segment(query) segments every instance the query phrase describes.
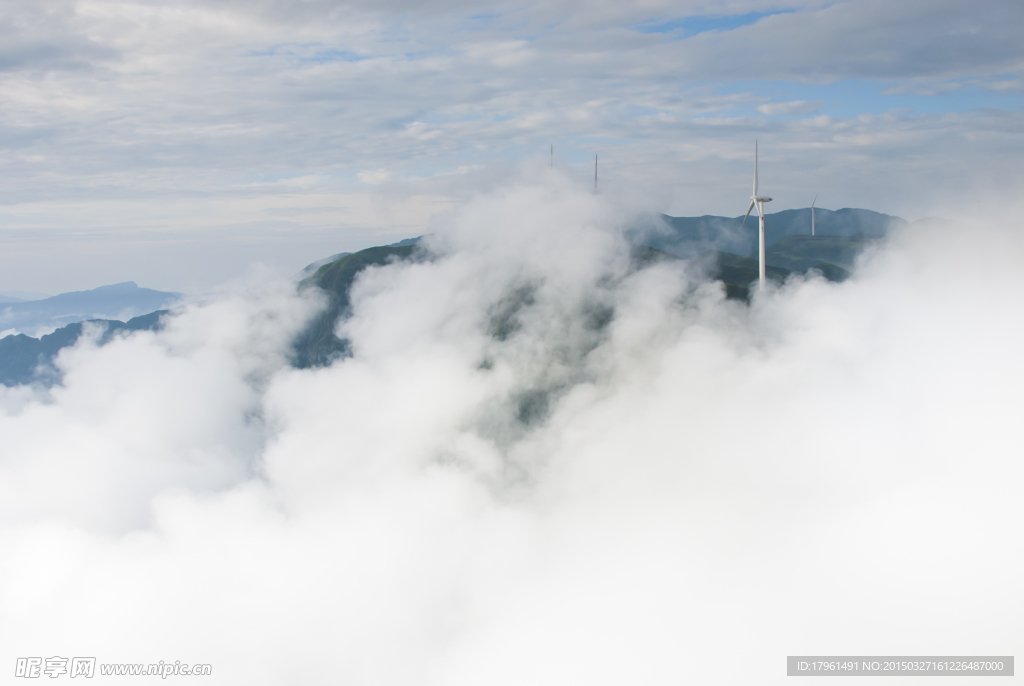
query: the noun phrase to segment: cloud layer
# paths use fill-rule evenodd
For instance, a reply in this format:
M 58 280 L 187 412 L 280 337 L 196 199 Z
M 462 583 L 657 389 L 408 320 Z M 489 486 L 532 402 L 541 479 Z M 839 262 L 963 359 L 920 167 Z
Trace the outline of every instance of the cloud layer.
M 140 333 L 97 350 L 86 342 L 64 354 L 65 384 L 38 398 L 27 388 L 3 389 L 0 536 L 0 662 L 31 655 L 94 655 L 102 662 L 208 661 L 216 683 L 354 683 L 379 684 L 781 682 L 786 654 L 1011 654 L 1021 640 L 1020 461 L 1015 423 L 1021 412 L 1022 329 L 1015 313 L 1024 246 L 1017 226 L 914 226 L 865 259 L 854 278 L 842 284 L 796 279 L 747 306 L 728 301 L 685 263 L 660 263 L 638 271 L 627 261 L 618 230 L 630 211 L 554 177 L 474 199 L 431 239 L 432 260 L 373 268 L 356 283 L 352 317 L 342 327 L 356 354 L 327 368 L 297 371 L 286 366 L 287 343 L 319 303 L 270 285 L 187 309 L 159 333 Z
M 521 159 L 537 168 L 552 142 L 560 167 L 585 178 L 594 152 L 601 152 L 606 191 L 643 197 L 650 209 L 688 215 L 741 213 L 754 137 L 764 144 L 765 179 L 780 207 L 804 207 L 819 191 L 825 207 L 857 206 L 914 218 L 961 210 L 960 194 L 1019 187 L 1021 49 L 1015 33 L 1022 10 L 1007 2 L 805 2 L 779 7 L 761 2 L 537 3 L 434 3 L 232 2 L 162 4 L 63 0 L 5 6 L 0 15 L 0 233 L 5 243 L 2 288 L 59 292 L 130 280 L 157 289 L 195 292 L 237 277 L 254 261 L 289 274 L 321 256 L 422 234 L 432 218 L 512 175 L 498 170 Z

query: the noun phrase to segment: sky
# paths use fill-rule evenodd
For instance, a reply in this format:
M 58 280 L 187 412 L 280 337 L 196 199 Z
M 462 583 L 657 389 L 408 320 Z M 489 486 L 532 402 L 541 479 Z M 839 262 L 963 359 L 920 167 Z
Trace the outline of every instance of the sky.
M 760 141 L 762 190 L 775 197 L 772 211 L 808 206 L 816 193 L 821 208 L 863 207 L 913 220 L 930 215 L 967 219 L 1020 187 L 1024 123 L 1024 46 L 1018 38 L 1024 7 L 1004 0 L 953 1 L 763 2 L 756 0 L 681 2 L 429 2 L 213 1 L 175 3 L 43 0 L 0 4 L 0 290 L 57 293 L 131 280 L 144 287 L 201 294 L 256 273 L 292 274 L 316 259 L 438 230 L 472 197 L 525 177 L 538 177 L 554 144 L 554 164 L 581 184 L 590 183 L 594 155 L 599 155 L 600 189 L 643 211 L 685 216 L 742 214 L 749 192 L 755 138 Z

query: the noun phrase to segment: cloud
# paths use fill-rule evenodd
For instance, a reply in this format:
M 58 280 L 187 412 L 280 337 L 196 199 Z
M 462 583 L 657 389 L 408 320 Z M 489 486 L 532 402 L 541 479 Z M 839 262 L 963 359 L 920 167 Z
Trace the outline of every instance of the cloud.
M 1014 43 L 1010 26 L 1022 16 L 1020 8 L 991 0 L 969 7 L 953 2 L 892 4 L 874 0 L 867 2 L 843 2 L 799 12 L 770 15 L 753 24 L 723 33 L 700 34 L 682 42 L 682 51 L 690 61 L 690 68 L 721 76 L 750 77 L 750 63 L 756 62 L 756 78 L 830 81 L 858 78 L 891 79 L 931 77 L 954 78 L 983 73 L 992 75 L 1019 70 L 1019 49 Z
M 164 281 L 144 284 L 168 290 L 209 290 L 260 261 L 288 274 L 325 255 L 369 246 L 364 236 L 374 232 L 396 239 L 425 232 L 435 211 L 428 203 L 410 218 L 391 223 L 358 211 L 367 189 L 358 174 L 386 169 L 408 198 L 438 196 L 446 209 L 489 187 L 489 175 L 466 174 L 455 184 L 451 171 L 476 165 L 495 168 L 538 155 L 554 142 L 564 168 L 583 177 L 594 152 L 601 152 L 607 188 L 651 193 L 652 208 L 681 214 L 732 213 L 733 181 L 746 178 L 737 161 L 754 137 L 787 154 L 774 160 L 776 175 L 806 194 L 805 170 L 819 168 L 824 150 L 838 171 L 824 175 L 847 204 L 913 217 L 975 179 L 1019 187 L 1016 142 L 991 143 L 1002 127 L 994 118 L 1019 116 L 1014 86 L 1021 76 L 1016 4 L 1002 2 L 798 3 L 747 25 L 689 36 L 643 33 L 642 26 L 697 17 L 748 18 L 779 9 L 763 2 L 533 3 L 473 5 L 461 3 L 191 2 L 169 7 L 132 3 L 48 2 L 5 6 L 0 17 L 4 66 L 0 73 L 0 172 L 9 181 L 0 192 L 0 223 L 17 252 L 3 252 L 0 287 L 58 292 L 105 284 L 113 265 L 132 264 Z M 756 108 L 775 102 L 823 102 L 817 119 L 765 121 Z M 268 218 L 261 208 L 288 200 L 325 207 L 323 192 L 338 198 L 337 218 L 308 213 Z M 923 84 L 935 95 L 927 104 L 902 96 Z M 220 271 L 199 266 L 215 252 Z M 146 281 L 137 273 L 121 273 L 116 279 Z
M 1015 316 L 1024 235 L 1014 226 L 915 225 L 863 260 L 854 278 L 842 284 L 797 279 L 746 306 L 728 300 L 683 263 L 631 270 L 617 229 L 631 210 L 553 176 L 474 199 L 430 239 L 431 260 L 369 269 L 352 291 L 353 315 L 343 326 L 356 355 L 323 369 L 293 370 L 286 365 L 288 342 L 317 304 L 269 285 L 182 311 L 161 333 L 140 333 L 98 350 L 85 342 L 62 356 L 66 383 L 47 396 L 26 388 L 3 389 L 0 534 L 0 662 L 28 655 L 95 655 L 100 662 L 211 662 L 215 683 L 495 684 L 642 681 L 646 683 L 782 681 L 777 665 L 790 653 L 1010 653 L 1021 640 L 1020 464 L 1016 436 L 1024 332 Z M 741 646 L 747 658 L 721 666 Z
M 372 185 L 377 185 L 389 179 L 391 175 L 387 170 L 381 169 L 373 171 L 363 171 L 358 173 L 358 178 L 360 182 Z
M 807 101 L 799 100 L 796 101 L 772 103 L 768 103 L 758 106 L 757 110 L 763 114 L 772 116 L 777 115 L 803 115 L 816 114 L 824 102 L 820 100 L 816 101 Z
M 71 72 L 82 78 L 99 67 L 117 61 L 121 56 L 119 49 L 83 32 L 83 23 L 75 11 L 74 2 L 41 2 L 28 5 L 7 5 L 0 16 L 0 72 L 26 72 L 36 75 L 59 72 Z

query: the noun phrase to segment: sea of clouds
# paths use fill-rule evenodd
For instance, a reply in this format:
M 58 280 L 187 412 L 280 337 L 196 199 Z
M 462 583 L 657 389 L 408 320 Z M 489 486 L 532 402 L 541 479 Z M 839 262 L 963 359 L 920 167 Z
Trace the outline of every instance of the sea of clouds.
M 50 390 L 0 387 L 0 670 L 13 670 L 17 656 L 94 656 L 102 663 L 212 663 L 211 684 L 587 684 L 782 683 L 786 655 L 1009 655 L 1024 641 L 1024 548 L 1020 417 L 1024 415 L 1024 326 L 1020 318 L 1022 233 L 996 221 L 971 226 L 915 225 L 864 257 L 853 278 L 841 284 L 800 276 L 745 303 L 733 301 L 685 261 L 632 266 L 620 232 L 630 212 L 615 200 L 551 179 L 478 197 L 453 216 L 425 245 L 426 258 L 367 270 L 353 288 L 353 314 L 340 327 L 355 354 L 326 368 L 298 370 L 288 365 L 290 343 L 324 301 L 285 282 L 252 284 L 220 299 L 185 307 L 159 332 L 139 332 L 99 348 L 87 339 L 60 354 L 65 383 Z

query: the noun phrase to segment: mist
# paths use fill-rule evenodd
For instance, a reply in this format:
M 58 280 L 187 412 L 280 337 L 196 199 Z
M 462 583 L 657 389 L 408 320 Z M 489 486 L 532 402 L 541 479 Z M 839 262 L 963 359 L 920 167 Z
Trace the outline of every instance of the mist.
M 59 356 L 62 386 L 0 388 L 0 665 L 25 656 L 95 656 L 100 663 L 212 663 L 208 684 L 782 683 L 787 655 L 1010 655 L 1024 638 L 1021 438 L 1024 325 L 1019 318 L 1024 239 L 1019 226 L 995 220 L 970 226 L 916 222 L 865 254 L 851 278 L 841 284 L 798 275 L 745 303 L 732 300 L 691 261 L 631 262 L 622 231 L 635 214 L 630 204 L 554 177 L 479 196 L 439 222 L 417 259 L 366 269 L 352 289 L 352 315 L 338 326 L 354 354 L 327 367 L 301 370 L 289 366 L 290 344 L 324 302 L 318 294 L 284 282 L 251 282 L 216 300 L 184 306 L 157 332 L 138 332 L 101 347 L 89 336 Z

